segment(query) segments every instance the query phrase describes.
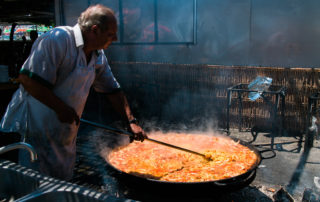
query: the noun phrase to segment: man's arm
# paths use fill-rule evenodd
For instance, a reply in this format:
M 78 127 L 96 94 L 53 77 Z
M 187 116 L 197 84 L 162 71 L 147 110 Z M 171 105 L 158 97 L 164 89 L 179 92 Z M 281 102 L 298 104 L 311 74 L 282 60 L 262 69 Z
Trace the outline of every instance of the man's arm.
M 134 139 L 137 140 L 143 141 L 147 136 L 143 129 L 135 122 L 132 122 L 135 118 L 132 113 L 130 107 L 126 98 L 123 92 L 121 91 L 119 91 L 115 93 L 108 94 L 108 98 L 115 109 L 122 117 L 128 124 L 130 128 L 134 135 Z
M 38 82 L 23 74 L 20 74 L 17 80 L 21 83 L 26 91 L 35 98 L 56 112 L 58 119 L 62 122 L 72 124 L 75 120 L 76 124 L 79 124 L 79 117 L 73 108 L 69 106 L 65 103 L 59 98 L 48 88 L 44 86 Z

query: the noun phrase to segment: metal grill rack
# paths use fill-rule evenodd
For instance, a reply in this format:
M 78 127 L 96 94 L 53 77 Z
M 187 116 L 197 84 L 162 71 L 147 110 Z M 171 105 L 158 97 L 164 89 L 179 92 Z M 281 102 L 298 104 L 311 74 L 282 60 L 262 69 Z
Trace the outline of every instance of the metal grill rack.
M 262 92 L 261 97 L 264 102 L 269 105 L 271 110 L 270 113 L 272 124 L 272 131 L 276 131 L 276 128 L 278 128 L 278 134 L 282 134 L 283 130 L 284 120 L 285 103 L 286 87 L 271 85 L 268 90 Z M 233 93 L 237 94 L 236 98 L 238 102 L 238 121 L 239 131 L 243 130 L 242 129 L 243 121 L 243 106 L 244 96 L 251 92 L 259 92 L 257 91 L 248 89 L 248 84 L 241 83 L 230 87 L 227 90 L 227 126 L 226 131 L 229 136 L 230 134 L 230 110 L 233 99 Z M 278 123 L 279 114 L 281 119 Z M 272 99 L 273 96 L 276 99 Z M 281 103 L 281 108 L 280 106 Z M 279 113 L 280 109 L 280 114 Z

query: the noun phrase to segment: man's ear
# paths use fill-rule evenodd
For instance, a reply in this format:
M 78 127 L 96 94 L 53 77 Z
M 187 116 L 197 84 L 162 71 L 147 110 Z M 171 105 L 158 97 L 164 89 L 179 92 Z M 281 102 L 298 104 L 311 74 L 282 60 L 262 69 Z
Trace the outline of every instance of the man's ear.
M 99 28 L 98 25 L 94 25 L 92 26 L 91 27 L 91 31 L 94 31 L 92 32 L 96 34 Z

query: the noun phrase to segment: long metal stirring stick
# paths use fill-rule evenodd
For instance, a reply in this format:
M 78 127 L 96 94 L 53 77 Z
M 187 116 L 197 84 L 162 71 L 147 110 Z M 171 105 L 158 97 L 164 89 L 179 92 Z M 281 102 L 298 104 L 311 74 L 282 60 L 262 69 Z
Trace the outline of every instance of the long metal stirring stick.
M 133 136 L 133 134 L 127 131 L 123 131 L 123 130 L 113 128 L 105 125 L 90 121 L 84 119 L 80 119 L 80 122 L 96 127 L 100 128 L 113 132 L 124 135 Z M 164 142 L 149 138 L 145 139 L 145 140 L 153 142 L 159 144 L 169 147 L 177 149 L 183 151 L 191 153 L 197 155 L 201 156 L 209 160 L 212 160 L 204 155 L 204 154 L 194 151 L 184 148 L 175 145 L 169 144 Z

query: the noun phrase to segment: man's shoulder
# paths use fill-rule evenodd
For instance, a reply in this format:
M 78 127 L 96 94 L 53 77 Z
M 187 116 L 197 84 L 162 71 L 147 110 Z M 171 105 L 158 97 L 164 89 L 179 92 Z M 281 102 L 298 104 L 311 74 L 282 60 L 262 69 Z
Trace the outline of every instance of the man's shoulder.
M 72 27 L 68 26 L 58 26 L 51 30 L 51 35 L 55 37 L 64 37 L 71 36 L 71 35 L 73 31 Z
M 56 27 L 50 31 L 44 34 L 39 37 L 39 41 L 46 41 L 50 43 L 50 44 L 54 43 L 55 44 L 65 44 L 65 45 L 69 44 L 72 40 L 72 34 L 73 36 L 72 30 L 73 29 L 68 26 L 58 26 L 60 27 Z

